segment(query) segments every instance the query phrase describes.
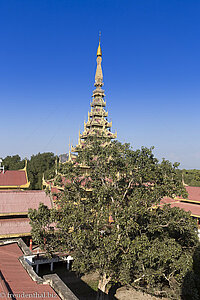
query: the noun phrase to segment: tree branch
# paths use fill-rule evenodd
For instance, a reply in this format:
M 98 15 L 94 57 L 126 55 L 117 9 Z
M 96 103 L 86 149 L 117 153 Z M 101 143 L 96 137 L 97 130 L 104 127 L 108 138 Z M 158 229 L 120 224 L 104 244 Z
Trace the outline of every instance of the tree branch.
M 145 275 L 144 273 L 141 277 L 135 280 L 134 279 L 134 283 L 135 283 L 141 280 Z
M 124 200 L 129 189 L 133 181 L 133 178 L 132 178 L 129 183 L 128 186 L 125 191 L 123 196 L 122 201 Z

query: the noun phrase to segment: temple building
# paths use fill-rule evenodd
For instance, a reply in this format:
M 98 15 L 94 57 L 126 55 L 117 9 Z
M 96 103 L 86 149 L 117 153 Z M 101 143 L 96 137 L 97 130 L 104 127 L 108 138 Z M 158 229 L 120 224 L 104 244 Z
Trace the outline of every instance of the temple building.
M 28 214 L 29 208 L 38 209 L 40 201 L 46 205 L 50 208 L 53 206 L 50 196 L 46 195 L 45 191 L 37 190 L 28 190 L 30 185 L 30 181 L 28 181 L 27 170 L 27 163 L 25 163 L 25 167 L 20 170 L 4 170 L 4 168 L 1 164 L 2 160 L 0 162 L 0 239 L 14 238 L 23 237 L 27 241 L 29 241 L 31 237 L 31 227 L 29 223 Z
M 71 148 L 71 152 L 78 152 L 84 147 L 86 139 L 91 136 L 97 135 L 99 137 L 114 139 L 117 137 L 117 133 L 111 133 L 112 122 L 108 122 L 108 113 L 105 109 L 106 105 L 105 96 L 104 90 L 102 88 L 104 84 L 103 81 L 103 75 L 101 63 L 102 63 L 102 52 L 100 43 L 100 39 L 97 51 L 97 63 L 94 86 L 95 86 L 92 97 L 92 101 L 90 105 L 92 109 L 88 113 L 88 119 L 86 123 L 84 120 L 84 130 L 82 134 L 79 133 L 78 145 Z M 70 154 L 68 160 L 72 158 Z

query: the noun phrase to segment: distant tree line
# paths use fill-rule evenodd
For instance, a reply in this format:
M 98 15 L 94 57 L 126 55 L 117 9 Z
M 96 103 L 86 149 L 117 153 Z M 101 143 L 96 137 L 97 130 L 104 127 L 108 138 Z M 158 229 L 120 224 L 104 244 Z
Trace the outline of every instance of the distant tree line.
M 180 178 L 182 177 L 183 182 L 188 185 L 191 186 L 200 187 L 200 170 L 194 169 L 188 170 L 185 169 L 181 170 L 177 170 L 178 173 Z
M 27 159 L 27 166 L 28 180 L 30 181 L 30 185 L 29 189 L 33 190 L 37 190 L 42 189 L 42 178 L 44 173 L 45 177 L 49 177 L 50 174 L 54 176 L 55 168 L 55 163 L 56 157 L 52 152 L 48 152 L 46 153 L 39 153 L 35 155 L 32 155 L 30 159 Z M 25 164 L 25 159 L 20 159 L 22 158 L 18 155 L 13 155 L 15 156 L 8 156 L 3 159 L 3 164 L 5 168 L 5 170 L 18 170 L 24 168 Z
M 30 185 L 30 189 L 42 189 L 42 177 L 44 173 L 47 179 L 51 173 L 51 177 L 55 171 L 55 164 L 56 156 L 51 152 L 46 153 L 39 153 L 30 157 L 29 161 L 27 158 L 28 166 L 27 170 L 28 174 L 28 178 L 31 183 Z M 200 187 L 200 170 L 194 169 L 189 170 L 183 169 L 182 170 L 178 169 L 177 172 L 180 179 L 182 179 L 185 184 L 192 186 Z M 25 164 L 25 159 L 21 159 L 21 158 L 18 154 L 13 156 L 8 156 L 3 159 L 3 164 L 6 170 L 16 170 L 24 168 Z

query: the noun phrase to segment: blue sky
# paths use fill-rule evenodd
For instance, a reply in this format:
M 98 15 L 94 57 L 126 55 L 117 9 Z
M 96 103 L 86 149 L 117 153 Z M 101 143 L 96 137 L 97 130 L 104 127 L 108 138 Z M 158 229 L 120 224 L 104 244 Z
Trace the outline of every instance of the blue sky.
M 83 122 L 87 115 L 92 94 L 96 64 L 96 51 L 98 44 L 98 31 L 102 30 L 103 67 L 106 98 L 109 117 L 113 122 L 113 131 L 117 130 L 120 142 L 130 142 L 134 149 L 144 146 L 155 146 L 154 154 L 160 159 L 164 157 L 172 162 L 179 161 L 181 168 L 200 168 L 200 115 L 200 1 L 185 0 L 131 0 L 87 0 L 83 1 L 67 0 L 0 0 L 0 102 L 1 106 L 0 145 L 0 157 L 17 154 L 28 157 L 39 152 L 51 151 L 57 154 L 68 152 L 69 136 L 74 145 L 77 143 L 79 129 L 83 130 Z

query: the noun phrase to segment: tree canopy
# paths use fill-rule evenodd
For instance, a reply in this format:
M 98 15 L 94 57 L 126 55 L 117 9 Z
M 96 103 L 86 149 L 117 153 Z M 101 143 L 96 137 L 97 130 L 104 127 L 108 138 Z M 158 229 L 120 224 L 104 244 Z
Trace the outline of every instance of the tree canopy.
M 30 160 L 28 163 L 28 167 L 27 169 L 28 173 L 28 177 L 30 181 L 30 189 L 42 189 L 42 178 L 44 173 L 46 176 L 51 173 L 55 174 L 55 162 L 56 158 L 54 154 L 52 152 L 49 152 L 45 153 L 39 153 L 35 155 L 32 155 Z
M 3 163 L 5 170 L 16 170 L 24 168 L 25 164 L 25 160 L 22 160 L 20 156 L 18 155 L 14 155 L 12 156 L 8 156 L 3 159 Z
M 192 169 L 194 170 L 184 170 L 186 169 L 182 170 L 183 178 L 185 183 L 190 186 L 195 186 L 200 187 L 200 170 Z
M 80 273 L 84 273 L 92 271 L 96 271 L 100 274 L 98 299 L 103 299 L 108 283 L 118 282 L 122 284 L 131 284 L 158 295 L 172 296 L 179 300 L 184 275 L 192 268 L 192 256 L 198 241 L 196 223 L 190 218 L 190 214 L 176 208 L 170 208 L 170 206 L 158 206 L 161 199 L 165 196 L 187 196 L 181 181 L 178 177 L 177 170 L 178 164 L 172 165 L 169 161 L 163 160 L 160 164 L 154 156 L 151 149 L 143 148 L 139 150 L 133 151 L 128 144 L 104 141 L 95 139 L 88 139 L 84 148 L 77 157 L 75 162 L 61 165 L 59 172 L 64 179 L 64 191 L 57 195 L 56 207 L 50 210 L 41 204 L 38 211 L 30 209 L 29 216 L 31 221 L 33 238 L 41 247 L 51 253 L 55 251 L 70 251 L 74 258 L 73 268 Z

